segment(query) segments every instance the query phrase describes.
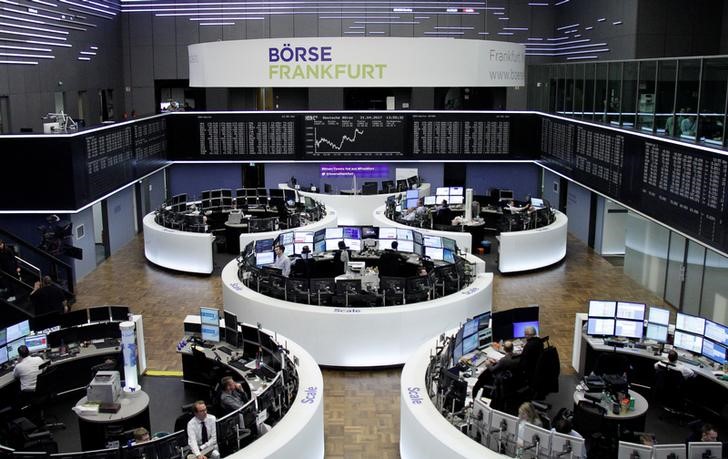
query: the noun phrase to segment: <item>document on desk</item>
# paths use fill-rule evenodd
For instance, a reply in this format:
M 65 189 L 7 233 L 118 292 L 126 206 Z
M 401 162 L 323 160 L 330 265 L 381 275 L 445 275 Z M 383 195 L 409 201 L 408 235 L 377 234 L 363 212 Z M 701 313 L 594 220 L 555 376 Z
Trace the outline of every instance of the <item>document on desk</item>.
M 487 357 L 495 360 L 499 360 L 505 355 L 489 346 L 483 350 Z

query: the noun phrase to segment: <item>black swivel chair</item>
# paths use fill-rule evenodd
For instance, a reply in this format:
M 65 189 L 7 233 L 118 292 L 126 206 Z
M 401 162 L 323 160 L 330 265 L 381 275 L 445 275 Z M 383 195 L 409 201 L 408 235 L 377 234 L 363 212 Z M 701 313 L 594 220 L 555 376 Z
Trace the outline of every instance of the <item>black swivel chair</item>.
M 182 430 L 187 431 L 187 425 L 194 416 L 192 410 L 193 408 L 191 404 L 182 406 L 182 414 L 176 418 L 174 426 L 174 431 L 176 432 Z
M 26 418 L 22 417 L 15 417 L 14 411 L 11 407 L 7 407 L 0 410 L 0 436 L 3 446 L 22 451 L 36 451 L 48 453 L 54 453 L 58 452 L 58 447 L 50 431 L 41 429 Z
M 667 415 L 676 416 L 681 425 L 686 418 L 692 418 L 688 411 L 688 403 L 685 394 L 685 379 L 683 375 L 677 368 L 659 365 L 655 371 L 655 382 L 653 399 L 661 405 L 663 409 L 659 419 L 663 419 Z
M 582 435 L 585 439 L 587 449 L 589 458 L 607 458 L 615 456 L 610 454 L 609 439 L 604 435 L 606 428 L 605 421 L 606 409 L 595 403 L 588 401 L 581 401 L 576 405 L 574 413 L 574 429 Z
M 31 400 L 32 410 L 39 414 L 39 419 L 42 426 L 46 429 L 65 429 L 65 425 L 59 422 L 49 423 L 47 422 L 43 408 L 54 399 L 56 394 L 54 389 L 57 376 L 56 372 L 57 366 L 46 366 L 38 376 L 36 384 L 36 389 Z

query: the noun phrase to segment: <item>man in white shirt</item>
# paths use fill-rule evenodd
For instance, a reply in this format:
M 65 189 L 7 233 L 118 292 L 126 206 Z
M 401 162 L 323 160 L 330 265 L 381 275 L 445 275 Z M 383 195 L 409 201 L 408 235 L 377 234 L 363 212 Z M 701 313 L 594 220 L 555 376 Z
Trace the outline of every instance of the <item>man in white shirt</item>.
M 662 361 L 655 363 L 654 367 L 655 369 L 662 368 L 667 368 L 674 369 L 680 371 L 685 379 L 687 379 L 696 376 L 693 370 L 687 367 L 678 361 L 678 356 L 677 352 L 672 348 L 668 353 L 668 362 Z
M 272 266 L 281 270 L 281 274 L 285 277 L 289 277 L 290 272 L 291 268 L 291 262 L 289 258 L 284 253 L 285 249 L 283 245 L 279 245 L 274 248 L 276 258 Z
M 197 459 L 216 459 L 220 457 L 217 444 L 216 433 L 216 418 L 212 415 L 208 415 L 206 405 L 204 401 L 196 401 L 193 406 L 194 416 L 188 423 L 187 427 L 188 443 L 191 450 L 191 454 Z
M 19 360 L 14 369 L 13 372 L 15 379 L 19 380 L 21 392 L 26 393 L 31 393 L 35 392 L 38 376 L 41 372 L 40 367 L 45 361 L 41 357 L 35 356 L 31 356 L 27 346 L 21 344 L 18 349 Z

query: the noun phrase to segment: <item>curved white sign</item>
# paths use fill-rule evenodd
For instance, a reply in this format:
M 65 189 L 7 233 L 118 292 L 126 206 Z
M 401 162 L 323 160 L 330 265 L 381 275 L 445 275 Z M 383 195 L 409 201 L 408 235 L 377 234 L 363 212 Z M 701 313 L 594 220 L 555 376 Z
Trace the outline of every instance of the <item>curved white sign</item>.
M 289 38 L 222 41 L 189 45 L 189 65 L 190 85 L 194 87 L 445 87 L 487 86 L 496 87 L 523 86 L 525 82 L 524 46 L 515 43 L 479 40 L 433 38 L 372 38 L 327 37 L 323 38 Z

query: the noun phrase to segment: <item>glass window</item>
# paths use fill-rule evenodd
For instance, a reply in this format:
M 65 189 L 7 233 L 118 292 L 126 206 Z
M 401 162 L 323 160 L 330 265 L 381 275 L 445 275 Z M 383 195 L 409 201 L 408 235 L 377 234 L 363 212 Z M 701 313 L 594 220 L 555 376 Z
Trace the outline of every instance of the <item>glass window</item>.
M 613 62 L 609 64 L 609 77 L 607 91 L 607 120 L 610 124 L 619 125 L 621 108 L 621 104 L 622 62 Z
M 696 135 L 700 66 L 700 60 L 696 59 L 678 60 L 678 79 L 676 93 L 676 102 L 677 120 L 679 120 L 679 138 L 687 140 L 694 140 Z
M 728 324 L 728 283 L 724 281 L 728 278 L 728 258 L 708 249 L 706 257 L 703 288 L 702 293 L 701 306 L 701 315 L 706 318 L 724 324 Z
M 574 65 L 565 65 L 565 81 L 564 104 L 564 109 L 565 113 L 569 116 L 573 116 L 573 94 L 574 86 L 573 81 Z
M 553 65 L 549 67 L 549 113 L 555 113 L 557 105 L 556 103 L 558 90 L 558 75 L 559 65 Z
M 675 136 L 679 135 L 679 122 L 676 121 L 674 104 L 675 100 L 675 83 L 677 67 L 676 61 L 669 60 L 667 61 L 658 61 L 658 70 L 655 124 L 657 133 L 662 133 L 669 136 Z
M 726 95 L 726 85 L 728 81 L 728 59 L 724 58 L 717 59 L 705 59 L 703 66 L 701 88 L 698 126 L 699 140 L 710 144 L 723 145 Z
M 595 91 L 594 114 L 594 119 L 598 121 L 605 121 L 606 114 L 605 113 L 607 102 L 607 63 L 598 63 L 596 66 Z
M 583 117 L 584 105 L 584 72 L 586 65 L 581 64 L 575 66 L 574 73 L 574 104 L 573 111 L 577 117 Z
M 703 278 L 703 272 L 706 250 L 703 246 L 693 241 L 688 241 L 688 247 L 683 296 L 682 311 L 689 314 L 699 315 Z
M 665 286 L 665 277 L 667 264 L 668 246 L 670 231 L 665 227 L 644 218 L 632 212 L 628 212 L 626 222 L 625 245 L 624 273 L 662 298 Z
M 657 65 L 655 61 L 642 61 L 639 65 L 638 101 L 637 110 L 637 128 L 644 131 L 653 132 L 653 121 L 655 110 L 655 94 Z
M 623 127 L 634 128 L 635 122 L 635 107 L 637 87 L 637 73 L 638 63 L 633 61 L 634 62 L 625 62 L 623 66 L 622 85 L 621 123 Z
M 555 66 L 556 71 L 557 85 L 556 110 L 557 113 L 563 114 L 564 108 L 564 102 L 565 80 L 565 70 L 566 66 L 562 65 Z
M 584 76 L 584 112 L 585 118 L 592 119 L 594 118 L 594 105 L 595 83 L 595 63 L 590 63 L 585 65 Z

